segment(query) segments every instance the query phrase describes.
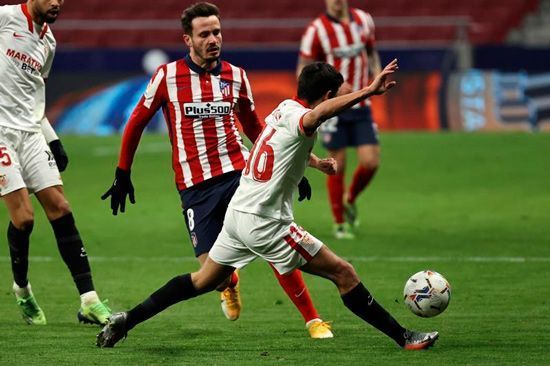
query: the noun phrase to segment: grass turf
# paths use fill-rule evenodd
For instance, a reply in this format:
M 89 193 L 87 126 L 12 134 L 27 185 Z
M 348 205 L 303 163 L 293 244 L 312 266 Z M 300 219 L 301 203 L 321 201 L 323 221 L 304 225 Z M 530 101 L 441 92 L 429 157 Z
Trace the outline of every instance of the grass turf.
M 314 189 L 312 201 L 296 204 L 296 221 L 325 242 L 337 253 L 351 260 L 362 279 L 378 300 L 407 327 L 440 331 L 441 337 L 434 348 L 426 352 L 405 352 L 346 310 L 330 282 L 305 275 L 316 305 L 324 318 L 334 321 L 334 340 L 314 341 L 308 338 L 300 317 L 277 284 L 267 264 L 256 261 L 242 271 L 243 314 L 237 322 L 228 322 L 221 313 L 217 292 L 175 306 L 132 331 L 127 340 L 111 350 L 94 348 L 96 327 L 75 324 L 79 301 L 69 274 L 58 255 L 51 229 L 35 201 L 36 223 L 31 242 L 30 278 L 36 295 L 50 323 L 44 327 L 29 327 L 22 322 L 10 290 L 11 284 L 7 245 L 0 246 L 0 335 L 0 364 L 245 364 L 444 364 L 451 365 L 482 364 L 549 364 L 550 318 L 550 237 L 548 227 L 550 220 L 550 135 L 508 134 L 431 134 L 401 133 L 383 135 L 382 168 L 370 188 L 358 201 L 362 223 L 355 241 L 336 241 L 331 238 L 331 221 L 323 177 L 315 172 L 307 172 Z M 196 269 L 171 171 L 167 136 L 144 136 L 132 174 L 138 203 L 114 218 L 99 197 L 112 182 L 120 138 L 63 138 L 71 160 L 68 171 L 63 174 L 66 192 L 90 257 L 97 289 L 114 310 L 124 310 L 135 305 L 175 275 Z M 401 299 L 403 285 L 410 274 L 429 267 L 444 274 L 454 288 L 451 304 L 443 315 L 430 319 L 418 318 L 403 307 Z M 0 212 L 0 237 L 5 238 L 8 218 L 4 208 Z M 356 159 L 350 154 L 350 168 Z

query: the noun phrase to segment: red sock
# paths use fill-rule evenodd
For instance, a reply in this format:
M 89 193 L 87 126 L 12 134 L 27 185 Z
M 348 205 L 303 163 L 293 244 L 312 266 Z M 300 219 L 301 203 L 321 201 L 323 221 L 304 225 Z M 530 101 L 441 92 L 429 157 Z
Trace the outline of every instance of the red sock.
M 280 275 L 274 267 L 270 264 L 278 280 L 280 285 L 302 315 L 306 323 L 309 321 L 320 317 L 314 306 L 307 287 L 304 281 L 300 270 L 295 270 L 288 274 L 284 275 Z
M 239 277 L 236 271 L 234 272 L 233 272 L 230 278 L 230 284 L 229 282 L 228 287 L 233 288 L 238 284 L 239 278 Z
M 334 175 L 328 176 L 327 183 L 327 187 L 329 194 L 329 199 L 331 206 L 333 216 L 334 220 L 338 225 L 344 222 L 343 213 L 343 205 L 344 183 L 344 175 Z
M 353 203 L 356 199 L 359 194 L 366 188 L 376 173 L 377 169 L 367 169 L 359 165 L 354 173 L 353 180 L 350 186 L 348 195 L 347 200 L 348 203 Z

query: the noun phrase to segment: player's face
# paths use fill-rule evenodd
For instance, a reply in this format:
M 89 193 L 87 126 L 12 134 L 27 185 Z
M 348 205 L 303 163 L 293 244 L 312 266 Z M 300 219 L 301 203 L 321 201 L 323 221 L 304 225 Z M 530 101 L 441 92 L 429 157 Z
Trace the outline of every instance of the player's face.
M 184 39 L 192 54 L 193 54 L 205 62 L 211 62 L 216 60 L 220 57 L 222 41 L 221 27 L 220 22 L 217 16 L 212 15 L 208 17 L 199 17 L 192 20 L 192 35 L 184 35 Z
M 338 14 L 346 10 L 347 2 L 346 0 L 325 0 L 327 9 L 330 13 L 334 14 Z
M 33 13 L 43 22 L 48 23 L 53 23 L 56 21 L 64 2 L 64 0 L 30 0 L 30 5 L 33 9 Z

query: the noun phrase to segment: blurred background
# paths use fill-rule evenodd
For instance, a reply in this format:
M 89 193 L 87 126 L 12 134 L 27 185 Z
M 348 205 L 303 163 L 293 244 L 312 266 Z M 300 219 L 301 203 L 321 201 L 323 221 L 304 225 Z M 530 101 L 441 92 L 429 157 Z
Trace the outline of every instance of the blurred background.
M 374 100 L 375 118 L 382 130 L 512 130 L 535 131 L 550 130 L 550 0 L 349 0 L 350 6 L 362 8 L 373 16 L 376 26 L 377 47 L 384 63 L 395 57 L 399 58 L 401 70 L 399 77 L 400 86 L 387 96 Z M 187 52 L 181 38 L 180 14 L 192 1 L 170 0 L 81 0 L 65 2 L 61 17 L 52 27 L 58 42 L 58 50 L 48 88 L 48 115 L 61 133 L 105 135 L 120 132 L 134 105 L 141 95 L 152 71 L 158 64 L 183 57 Z M 224 43 L 223 58 L 246 69 L 249 73 L 260 116 L 265 117 L 282 99 L 293 96 L 295 88 L 295 68 L 301 35 L 307 24 L 324 10 L 324 0 L 302 0 L 298 6 L 296 0 L 277 0 L 268 3 L 252 0 L 213 1 L 221 9 Z M 165 130 L 164 123 L 158 115 L 147 129 L 157 131 Z M 21 1 L 2 0 L 2 4 L 15 4 Z

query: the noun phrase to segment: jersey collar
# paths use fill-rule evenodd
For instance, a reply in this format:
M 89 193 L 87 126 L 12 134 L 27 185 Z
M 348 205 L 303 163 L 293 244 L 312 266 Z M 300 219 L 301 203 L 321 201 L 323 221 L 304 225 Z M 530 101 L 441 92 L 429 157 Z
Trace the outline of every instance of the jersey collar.
M 207 72 L 216 76 L 218 76 L 221 72 L 222 64 L 220 59 L 217 60 L 217 64 L 213 69 L 209 70 L 207 70 L 201 67 L 193 62 L 190 56 L 190 54 L 187 54 L 184 59 L 184 60 L 189 68 L 195 72 L 199 74 Z
M 29 11 L 26 3 L 22 3 L 24 4 L 21 4 L 21 9 L 27 20 L 28 28 L 29 31 L 34 34 L 34 23 Z M 48 30 L 48 24 L 44 23 L 42 27 L 42 29 L 40 33 L 40 39 L 43 39 Z
M 305 101 L 301 99 L 296 96 L 295 95 L 292 99 L 301 105 L 306 108 L 311 109 L 310 105 Z
M 342 22 L 338 19 L 332 16 L 327 12 L 325 12 L 324 15 L 331 21 L 335 23 L 340 23 Z M 350 23 L 354 22 L 354 19 L 353 14 L 350 7 L 349 11 L 349 15 Z
M 32 18 L 29 11 L 26 3 L 22 3 L 24 4 L 21 4 L 21 9 L 27 20 L 28 26 L 28 30 L 32 33 L 34 33 L 34 27 Z

